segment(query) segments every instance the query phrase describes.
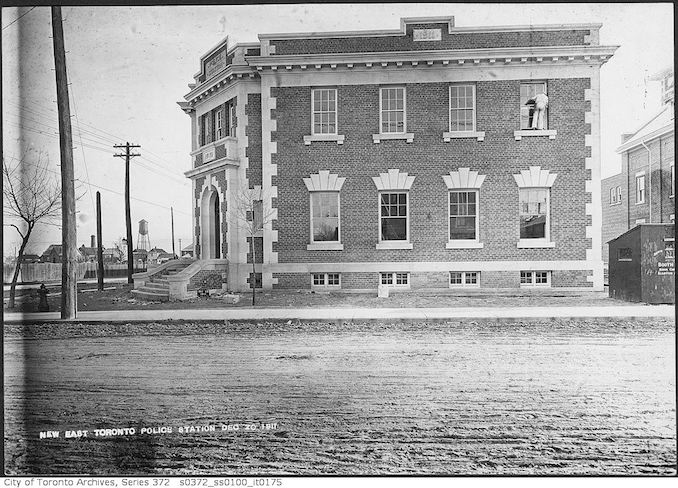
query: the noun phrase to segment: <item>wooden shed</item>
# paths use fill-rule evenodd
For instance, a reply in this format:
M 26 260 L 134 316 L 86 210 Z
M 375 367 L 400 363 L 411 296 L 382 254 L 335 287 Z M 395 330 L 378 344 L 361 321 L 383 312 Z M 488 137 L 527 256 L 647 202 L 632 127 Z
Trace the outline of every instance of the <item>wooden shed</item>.
M 609 296 L 628 301 L 650 303 L 648 304 L 675 303 L 675 224 L 650 223 L 652 224 L 640 224 L 609 242 Z

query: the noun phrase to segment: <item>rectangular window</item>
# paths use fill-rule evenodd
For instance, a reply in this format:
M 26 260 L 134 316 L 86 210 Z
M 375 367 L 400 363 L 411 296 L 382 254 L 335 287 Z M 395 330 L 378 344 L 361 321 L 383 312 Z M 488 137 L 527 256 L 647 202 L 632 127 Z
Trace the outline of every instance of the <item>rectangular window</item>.
M 337 134 L 337 89 L 313 89 L 312 92 L 312 122 L 314 135 L 327 134 Z
M 469 131 L 475 131 L 475 85 L 452 85 L 450 88 L 450 124 L 449 128 L 450 132 Z
M 253 226 L 256 231 L 263 229 L 263 200 L 254 200 L 253 203 Z
M 616 188 L 617 194 L 617 203 L 621 203 L 622 201 L 622 191 L 621 186 L 617 186 Z
M 672 198 L 675 194 L 675 165 L 673 162 L 670 167 L 671 169 L 671 191 L 670 195 Z
M 636 176 L 636 203 L 645 203 L 645 175 Z
M 617 195 L 616 188 L 610 188 L 610 204 L 613 205 L 617 203 Z
M 339 242 L 339 192 L 311 192 L 311 242 Z
M 380 283 L 383 285 L 388 285 L 396 287 L 409 287 L 409 273 L 405 272 L 389 272 L 387 273 L 380 273 Z
M 547 238 L 549 191 L 547 188 L 531 188 L 527 189 L 520 189 L 520 239 L 543 238 Z
M 212 112 L 208 112 L 208 113 L 204 115 L 205 138 L 204 144 L 207 144 L 213 141 L 213 116 Z
M 380 121 L 381 133 L 406 133 L 405 89 L 401 87 L 395 87 L 393 88 L 381 88 L 380 93 L 380 98 L 381 114 Z
M 521 287 L 549 287 L 550 285 L 551 271 L 520 271 L 520 281 Z
M 477 196 L 477 190 L 467 190 L 463 191 L 450 191 L 449 196 L 449 240 L 477 240 L 477 234 L 478 213 Z
M 546 83 L 539 82 L 537 83 L 522 83 L 520 86 L 520 129 L 529 129 L 532 127 L 534 111 L 534 98 L 539 94 L 546 94 Z M 544 118 L 544 129 L 548 129 L 548 110 L 547 108 Z
M 632 261 L 632 249 L 630 248 L 618 248 L 617 255 L 617 260 L 620 261 Z
M 408 232 L 408 220 L 407 193 L 380 193 L 380 240 L 385 241 L 407 241 L 409 237 Z
M 216 111 L 215 123 L 216 127 L 216 140 L 218 140 L 224 137 L 223 122 L 223 111 L 221 108 Z
M 471 287 L 475 287 L 479 286 L 479 278 L 480 272 L 465 272 L 450 272 L 450 287 L 460 287 L 464 286 Z
M 232 137 L 236 137 L 236 106 L 233 99 L 227 103 L 226 108 L 228 120 L 228 127 L 227 134 Z
M 312 288 L 340 288 L 340 273 L 314 273 L 311 275 L 312 281 Z

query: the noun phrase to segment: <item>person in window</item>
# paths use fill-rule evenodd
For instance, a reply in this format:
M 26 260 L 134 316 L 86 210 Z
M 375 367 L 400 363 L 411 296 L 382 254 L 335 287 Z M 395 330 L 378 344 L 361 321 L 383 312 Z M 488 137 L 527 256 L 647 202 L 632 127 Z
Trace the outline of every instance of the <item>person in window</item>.
M 546 93 L 538 93 L 526 103 L 531 106 L 532 117 L 531 118 L 531 129 L 542 130 L 545 128 L 544 121 L 545 114 L 548 103 L 548 98 Z

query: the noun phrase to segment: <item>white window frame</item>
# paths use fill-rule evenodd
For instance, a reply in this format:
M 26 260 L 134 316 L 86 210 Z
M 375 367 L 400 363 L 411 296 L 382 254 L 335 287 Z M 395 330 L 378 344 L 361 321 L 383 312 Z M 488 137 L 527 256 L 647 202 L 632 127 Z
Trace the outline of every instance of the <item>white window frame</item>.
M 323 190 L 321 191 L 315 191 L 309 192 L 309 208 L 310 240 L 311 244 L 320 245 L 336 245 L 341 243 L 341 214 L 340 195 L 340 191 L 332 190 Z M 322 193 L 335 193 L 337 198 L 337 209 L 338 229 L 337 233 L 338 239 L 335 241 L 314 241 L 313 224 L 313 196 Z
M 547 288 L 551 287 L 551 271 L 541 270 L 520 270 L 520 288 Z M 536 273 L 546 273 L 546 283 L 536 283 Z M 529 273 L 530 279 L 530 283 L 522 283 L 522 273 Z
M 338 135 L 338 93 L 336 88 L 313 88 L 311 92 L 311 134 L 314 136 L 327 136 Z M 316 113 L 320 114 L 327 113 L 332 113 L 332 111 L 323 112 L 323 111 L 315 112 L 315 105 L 316 93 L 321 91 L 334 92 L 334 101 L 335 131 L 333 132 L 315 132 L 315 117 Z M 321 125 L 322 127 L 322 120 Z
M 518 248 L 545 247 L 555 247 L 555 243 L 552 242 L 550 236 L 551 236 L 550 221 L 551 216 L 550 213 L 550 197 L 551 187 L 519 187 L 519 194 L 518 204 L 519 208 L 519 219 L 518 223 L 519 227 L 519 234 L 520 232 L 520 192 L 524 190 L 526 191 L 533 190 L 546 190 L 546 216 L 544 238 L 523 238 L 519 236 Z
M 480 288 L 481 272 L 479 271 L 450 271 L 448 277 L 448 283 L 450 288 Z M 461 274 L 461 279 L 462 283 L 452 283 L 452 273 L 457 273 Z M 472 274 L 476 274 L 476 283 L 468 283 L 467 278 Z
M 617 203 L 617 188 L 615 187 L 611 187 L 610 190 L 610 205 L 616 205 Z
M 461 133 L 476 132 L 476 88 L 475 84 L 461 84 L 453 84 L 449 86 L 448 95 L 448 129 L 450 133 Z M 453 88 L 460 88 L 462 87 L 471 87 L 472 91 L 473 105 L 472 112 L 473 116 L 472 119 L 473 123 L 472 127 L 470 131 L 464 130 L 465 131 L 455 130 L 452 129 L 452 93 L 451 93 Z M 457 108 L 456 110 L 460 110 L 464 111 L 469 109 L 461 109 Z
M 390 287 L 388 288 L 401 289 L 410 289 L 411 277 L 409 272 L 398 271 L 394 272 L 379 272 L 379 284 L 382 285 Z M 403 284 L 397 284 L 398 275 L 405 275 L 406 277 L 407 283 Z M 391 283 L 383 283 L 383 277 L 390 275 Z
M 403 135 L 407 133 L 407 102 L 406 87 L 402 86 L 387 86 L 383 87 L 380 87 L 380 99 L 379 108 L 380 112 L 379 123 L 379 133 L 383 135 L 392 135 L 390 134 L 399 135 Z M 403 94 L 403 131 L 393 131 L 383 132 L 383 113 L 384 112 L 383 105 L 383 96 L 385 90 L 392 90 L 397 89 L 402 90 Z M 396 112 L 399 110 L 389 110 L 389 112 Z
M 219 140 L 226 136 L 223 134 L 223 124 L 224 108 L 220 107 L 215 114 L 215 140 Z
M 335 273 L 331 272 L 329 273 L 311 273 L 311 289 L 324 289 L 322 290 L 341 289 L 341 273 Z M 329 275 L 337 275 L 340 283 L 330 285 L 329 282 Z M 316 276 L 322 276 L 323 284 L 315 284 Z
M 479 208 L 480 190 L 475 188 L 456 188 L 448 190 L 447 208 L 448 210 L 448 244 L 453 245 L 462 245 L 466 243 L 479 243 L 479 214 L 480 206 Z M 452 216 L 450 210 L 451 203 L 450 202 L 450 197 L 452 193 L 462 193 L 460 192 L 468 193 L 475 192 L 476 199 L 475 204 L 476 208 L 475 221 L 475 239 L 451 239 L 451 220 Z
M 390 245 L 393 248 L 402 248 L 403 245 L 409 245 L 411 250 L 410 235 L 410 205 L 409 190 L 380 190 L 377 197 L 378 199 L 378 243 L 377 248 L 388 248 Z M 381 198 L 382 194 L 405 194 L 406 198 L 406 239 L 402 240 L 382 240 L 382 222 L 381 207 L 382 203 Z
M 229 133 L 228 135 L 232 137 L 236 137 L 236 104 L 232 102 L 232 103 L 226 105 L 229 113 L 225 115 L 229 118 Z
M 617 186 L 616 188 L 617 196 L 617 203 L 620 204 L 622 203 L 622 190 L 621 186 Z
M 521 81 L 519 86 L 528 85 L 543 85 L 544 89 L 544 93 L 547 93 L 548 86 L 546 81 Z M 549 130 L 549 122 L 548 118 L 549 112 L 549 107 L 547 107 L 544 119 L 545 121 L 545 126 L 543 130 L 545 131 Z M 528 122 L 529 120 L 529 108 L 525 105 L 522 104 L 522 99 L 521 102 L 520 111 L 520 115 L 519 124 L 522 123 L 522 114 L 523 110 L 527 108 L 528 112 Z M 522 131 L 527 130 L 534 130 L 529 127 L 524 128 L 521 125 L 518 129 Z M 519 100 L 521 95 L 519 91 Z
M 669 198 L 674 198 L 675 192 L 675 162 L 671 162 L 670 166 L 671 174 L 671 192 Z
M 644 204 L 646 200 L 646 196 L 647 190 L 645 183 L 645 173 L 644 171 L 635 175 L 636 189 L 635 194 L 636 192 L 636 204 Z M 641 189 L 638 182 L 642 182 L 642 187 Z

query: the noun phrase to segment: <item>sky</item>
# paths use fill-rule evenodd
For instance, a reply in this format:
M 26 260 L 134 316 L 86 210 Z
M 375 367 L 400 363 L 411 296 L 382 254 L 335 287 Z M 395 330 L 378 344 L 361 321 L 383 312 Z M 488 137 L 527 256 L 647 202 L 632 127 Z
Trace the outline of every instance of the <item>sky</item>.
M 131 163 L 131 207 L 133 240 L 136 246 L 139 219 L 148 220 L 150 244 L 172 252 L 170 207 L 174 212 L 175 245 L 184 247 L 192 242 L 190 181 L 182 174 L 191 168 L 189 117 L 177 107 L 199 67 L 200 56 L 228 35 L 230 43 L 257 42 L 259 33 L 399 29 L 399 18 L 454 15 L 456 26 L 480 26 L 601 22 L 600 44 L 621 46 L 601 70 L 601 133 L 603 178 L 619 171 L 621 158 L 615 151 L 622 133 L 632 131 L 661 108 L 659 82 L 647 82 L 648 77 L 666 68 L 674 68 L 673 11 L 672 3 L 600 4 L 391 4 L 323 4 L 123 7 L 62 7 L 73 131 L 75 172 L 78 186 L 78 246 L 90 244 L 90 235 L 96 234 L 95 195 L 100 190 L 102 199 L 103 243 L 106 248 L 125 234 L 124 201 L 124 158 L 116 158 L 113 145 L 128 142 L 141 145 Z M 59 154 L 50 8 L 43 7 L 2 8 L 3 156 L 11 164 L 21 158 L 33 162 L 38 153 L 47 158 L 54 178 L 59 179 Z M 62 242 L 59 226 L 40 225 L 26 251 L 41 254 L 49 244 Z M 3 227 L 3 255 L 12 255 L 21 241 L 14 229 Z

